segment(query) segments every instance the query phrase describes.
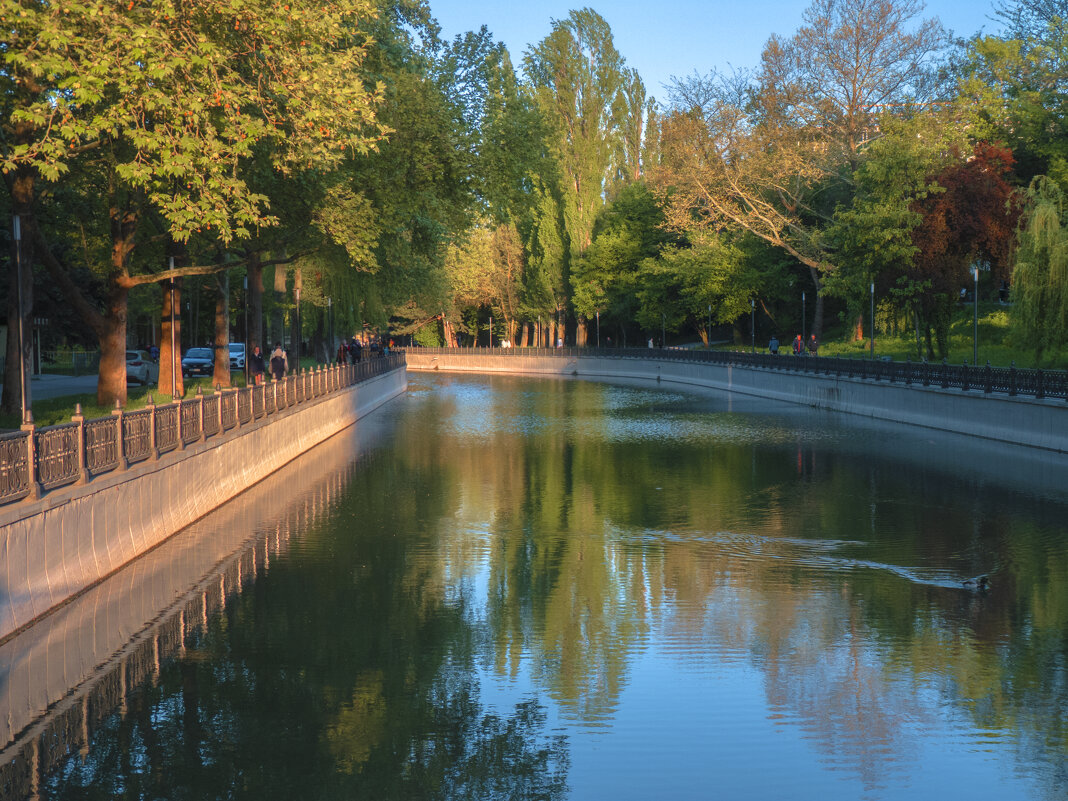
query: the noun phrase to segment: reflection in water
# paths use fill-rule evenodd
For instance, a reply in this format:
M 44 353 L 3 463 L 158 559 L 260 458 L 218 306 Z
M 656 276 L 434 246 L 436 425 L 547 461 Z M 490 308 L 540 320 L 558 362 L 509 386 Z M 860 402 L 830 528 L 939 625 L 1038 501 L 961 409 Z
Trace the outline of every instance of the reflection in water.
M 1064 458 L 850 419 L 748 398 L 572 381 L 435 377 L 411 382 L 409 395 L 376 415 L 387 436 L 324 459 L 307 458 L 259 497 L 286 500 L 268 514 L 276 539 L 258 534 L 186 585 L 192 588 L 118 653 L 123 669 L 104 668 L 7 750 L 6 797 L 309 798 L 461 798 L 950 797 L 1059 799 L 1068 794 L 1068 642 L 1068 548 Z M 203 543 L 242 525 L 214 514 L 184 541 Z M 66 751 L 46 729 L 69 728 Z M 988 574 L 986 590 L 964 581 Z

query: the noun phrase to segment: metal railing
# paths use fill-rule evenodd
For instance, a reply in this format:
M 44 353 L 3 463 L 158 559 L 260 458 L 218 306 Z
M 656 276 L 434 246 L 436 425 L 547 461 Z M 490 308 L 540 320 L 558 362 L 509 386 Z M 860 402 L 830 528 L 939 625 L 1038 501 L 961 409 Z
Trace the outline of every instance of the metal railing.
M 985 394 L 999 393 L 1015 396 L 1068 400 L 1068 371 L 992 367 L 989 363 L 980 367 L 966 364 L 952 365 L 945 362 L 896 362 L 879 359 L 855 359 L 813 356 L 776 355 L 735 351 L 713 351 L 667 348 L 660 349 L 636 348 L 420 348 L 410 350 L 413 355 L 489 355 L 519 359 L 537 357 L 551 357 L 564 359 L 595 358 L 635 359 L 703 363 L 842 377 L 910 386 L 976 391 Z
M 402 352 L 353 364 L 319 367 L 254 387 L 221 390 L 211 396 L 199 393 L 193 398 L 162 405 L 148 404 L 144 409 L 128 412 L 118 409 L 108 417 L 84 420 L 79 409 L 70 423 L 38 428 L 31 423 L 18 431 L 0 435 L 0 505 L 26 498 L 37 499 L 44 492 L 75 483 L 84 483 L 103 473 L 124 469 L 133 463 L 157 459 L 162 454 L 240 429 L 305 402 L 325 397 L 376 376 L 404 367 Z

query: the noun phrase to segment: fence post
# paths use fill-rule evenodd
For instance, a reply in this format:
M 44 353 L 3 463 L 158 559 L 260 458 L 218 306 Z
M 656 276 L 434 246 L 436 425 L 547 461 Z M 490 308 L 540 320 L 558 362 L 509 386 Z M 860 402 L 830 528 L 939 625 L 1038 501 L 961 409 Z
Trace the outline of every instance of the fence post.
M 76 483 L 80 485 L 88 482 L 90 477 L 87 466 L 87 462 L 85 440 L 85 420 L 80 403 L 76 403 L 75 414 L 71 417 L 72 421 L 78 425 L 77 442 L 78 478 Z
M 221 384 L 217 384 L 215 390 L 215 395 L 217 398 L 216 408 L 217 406 L 218 427 L 217 432 L 220 437 L 224 433 L 223 420 L 223 398 Z
M 124 432 L 123 418 L 124 412 L 117 398 L 112 413 L 115 420 L 116 430 L 116 437 L 117 459 L 116 471 L 123 471 L 127 469 L 129 464 L 125 455 Z
M 172 396 L 172 401 L 176 406 L 176 438 L 177 436 L 176 450 L 180 451 L 185 449 L 183 426 L 183 406 L 181 397 L 176 399 Z
M 234 416 L 235 424 L 234 429 L 237 430 L 241 428 L 240 411 L 240 389 L 235 387 L 229 387 L 228 391 L 234 399 Z
M 204 397 L 201 385 L 198 385 L 195 393 L 198 404 L 198 412 L 200 436 L 198 441 L 202 442 L 206 440 L 206 434 L 204 424 Z
M 1014 359 L 1010 365 L 1009 396 L 1016 396 L 1017 392 L 1017 371 Z
M 156 437 L 156 407 L 154 399 L 150 393 L 147 397 L 146 407 L 149 411 L 149 460 L 154 461 L 158 460 L 159 454 Z
M 36 461 L 36 446 L 35 435 L 36 427 L 33 420 L 32 411 L 27 410 L 26 415 L 26 421 L 20 426 L 21 430 L 27 433 L 26 440 L 27 454 L 27 475 L 29 492 L 25 499 L 33 501 L 41 497 L 42 489 L 38 479 L 38 471 Z

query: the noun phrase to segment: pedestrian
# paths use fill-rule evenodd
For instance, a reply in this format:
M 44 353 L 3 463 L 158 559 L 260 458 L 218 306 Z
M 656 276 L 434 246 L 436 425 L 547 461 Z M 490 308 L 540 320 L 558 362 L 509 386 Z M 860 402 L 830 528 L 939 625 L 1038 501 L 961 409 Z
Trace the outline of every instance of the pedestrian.
M 814 334 L 809 337 L 810 338 L 807 344 L 808 350 L 811 356 L 816 356 L 818 352 L 818 343 L 816 338 Z
M 253 348 L 252 356 L 249 359 L 249 373 L 253 381 L 254 385 L 260 385 L 264 383 L 264 379 L 266 367 L 264 358 L 258 345 Z
M 275 380 L 280 380 L 285 377 L 288 369 L 288 358 L 280 343 L 276 343 L 270 359 L 270 369 Z
M 341 340 L 336 356 L 336 363 L 343 366 L 346 364 L 348 356 L 348 351 L 343 340 Z
M 799 356 L 803 354 L 804 348 L 804 344 L 802 338 L 800 334 L 798 334 L 793 341 L 792 347 L 794 356 Z
M 779 342 L 776 335 L 773 334 L 770 340 L 768 345 L 768 349 L 769 353 L 773 355 L 777 355 L 779 350 Z

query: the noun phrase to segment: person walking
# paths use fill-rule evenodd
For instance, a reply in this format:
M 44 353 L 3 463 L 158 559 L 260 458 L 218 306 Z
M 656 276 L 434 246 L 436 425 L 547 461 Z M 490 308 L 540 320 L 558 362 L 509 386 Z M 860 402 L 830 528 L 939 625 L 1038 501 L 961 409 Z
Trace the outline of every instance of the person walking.
M 768 346 L 768 350 L 771 355 L 777 355 L 779 351 L 779 342 L 776 335 L 773 334 L 769 342 Z
M 810 336 L 810 338 L 807 344 L 807 348 L 811 356 L 816 356 L 818 353 L 818 343 L 816 338 L 814 334 Z
M 254 385 L 260 385 L 264 383 L 264 379 L 266 367 L 264 358 L 258 345 L 253 348 L 253 352 L 249 359 L 249 374 L 252 379 Z
M 803 354 L 804 348 L 804 343 L 800 334 L 797 334 L 793 342 L 793 352 L 795 356 L 799 356 Z
M 288 369 L 288 360 L 285 352 L 282 348 L 280 343 L 276 343 L 270 359 L 270 369 L 275 380 L 280 380 L 285 377 Z

